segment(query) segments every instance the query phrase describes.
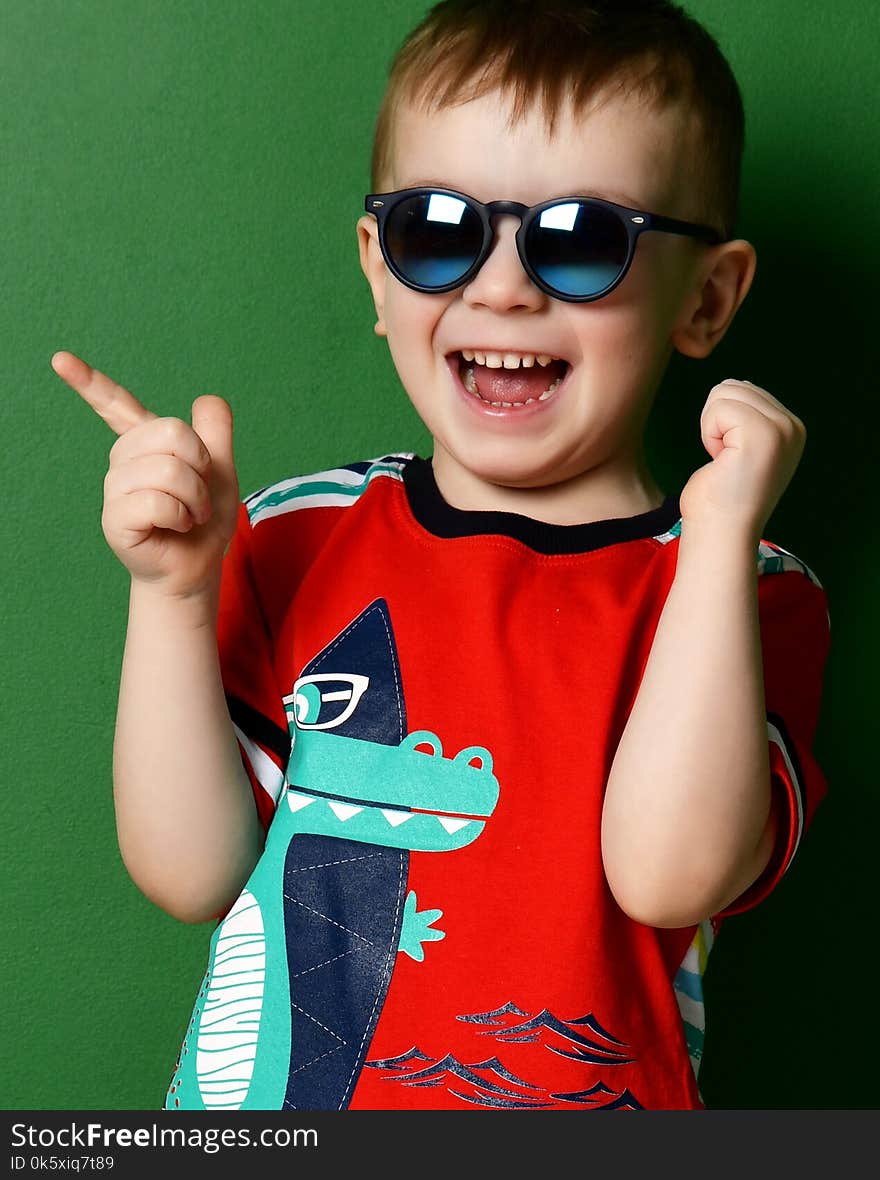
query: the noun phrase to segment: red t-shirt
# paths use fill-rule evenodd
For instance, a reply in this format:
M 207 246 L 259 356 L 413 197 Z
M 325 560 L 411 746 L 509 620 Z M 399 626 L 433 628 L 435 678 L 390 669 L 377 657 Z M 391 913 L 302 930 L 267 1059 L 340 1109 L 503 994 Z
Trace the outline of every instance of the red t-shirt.
M 511 513 L 462 511 L 442 501 L 429 462 L 405 453 L 277 482 L 245 499 L 224 565 L 217 640 L 227 701 L 267 838 L 266 853 L 236 905 L 213 934 L 209 966 L 191 1023 L 166 1105 L 316 1109 L 700 1109 L 697 1079 L 704 1024 L 701 977 L 720 919 L 758 904 L 785 873 L 827 784 L 811 752 L 830 637 L 826 595 L 812 571 L 781 547 L 762 540 L 756 553 L 768 740 L 780 839 L 766 872 L 732 907 L 698 927 L 656 930 L 632 920 L 617 906 L 602 872 L 600 826 L 604 788 L 675 572 L 680 525 L 677 495 L 639 516 L 567 526 L 549 525 Z

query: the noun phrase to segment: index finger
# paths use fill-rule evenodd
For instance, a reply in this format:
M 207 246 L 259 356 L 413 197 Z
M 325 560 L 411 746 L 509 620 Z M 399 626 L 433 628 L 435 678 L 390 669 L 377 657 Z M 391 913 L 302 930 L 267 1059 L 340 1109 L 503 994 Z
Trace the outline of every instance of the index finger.
M 128 391 L 99 370 L 93 368 L 80 358 L 67 351 L 59 351 L 52 356 L 51 363 L 54 371 L 84 399 L 117 435 L 121 435 L 133 427 L 157 416 L 145 407 Z

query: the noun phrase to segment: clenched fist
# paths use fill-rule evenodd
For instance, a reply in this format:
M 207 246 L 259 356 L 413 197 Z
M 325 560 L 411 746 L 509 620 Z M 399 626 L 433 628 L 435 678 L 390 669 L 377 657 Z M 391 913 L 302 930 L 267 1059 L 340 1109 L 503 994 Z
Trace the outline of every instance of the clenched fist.
M 60 350 L 51 359 L 53 370 L 84 399 L 118 436 L 109 453 L 109 466 L 104 481 L 103 531 L 107 543 L 135 580 L 171 597 L 182 598 L 214 593 L 219 583 L 222 558 L 235 529 L 239 505 L 239 488 L 233 458 L 231 409 L 221 396 L 203 395 L 192 402 L 192 425 L 173 417 L 158 417 L 139 402 L 130 392 L 70 352 Z
M 685 527 L 732 528 L 749 535 L 756 545 L 768 520 L 795 472 L 805 448 L 806 430 L 804 423 L 769 392 L 748 381 L 728 379 L 712 387 L 701 414 L 700 427 L 703 444 L 712 460 L 695 471 L 680 493 L 679 505 Z

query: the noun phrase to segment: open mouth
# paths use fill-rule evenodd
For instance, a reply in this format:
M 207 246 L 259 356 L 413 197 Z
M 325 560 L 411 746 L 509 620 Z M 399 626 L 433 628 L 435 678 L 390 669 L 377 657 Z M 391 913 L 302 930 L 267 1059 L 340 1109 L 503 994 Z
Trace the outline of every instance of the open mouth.
M 408 821 L 419 818 L 423 820 L 434 819 L 449 835 L 476 822 L 482 826 L 486 817 L 462 814 L 447 813 L 398 807 L 383 807 L 381 803 L 340 796 L 334 796 L 312 789 L 307 792 L 292 785 L 286 798 L 291 811 L 301 810 L 313 802 L 324 802 L 339 822 L 343 824 L 363 812 L 374 815 L 381 815 L 387 824 L 395 829 Z
M 549 400 L 563 382 L 572 366 L 566 360 L 546 354 L 486 351 L 478 349 L 462 349 L 449 355 L 448 360 L 457 365 L 458 375 L 465 390 L 481 401 L 495 408 L 513 409 Z
M 497 803 L 499 788 L 491 769 L 491 754 L 482 747 L 467 747 L 452 758 L 444 756 L 439 738 L 429 731 L 412 731 L 396 747 L 322 731 L 306 731 L 297 738 L 296 751 L 288 768 L 286 802 L 299 831 L 345 838 L 389 847 L 439 851 L 464 847 L 477 838 Z

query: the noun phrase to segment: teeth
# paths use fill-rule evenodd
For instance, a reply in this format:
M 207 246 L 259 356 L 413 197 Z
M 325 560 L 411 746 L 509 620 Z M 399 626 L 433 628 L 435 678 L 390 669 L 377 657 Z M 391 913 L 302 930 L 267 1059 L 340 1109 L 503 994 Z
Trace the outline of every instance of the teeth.
M 468 825 L 471 821 L 466 819 L 459 819 L 451 817 L 438 815 L 437 818 L 446 831 L 451 834 L 460 829 Z
M 545 367 L 550 364 L 553 358 L 547 354 L 538 354 L 536 358 L 539 364 Z
M 560 384 L 562 378 L 558 377 L 550 384 L 545 392 L 541 394 L 539 398 L 528 398 L 525 403 L 508 403 L 501 401 L 489 401 L 480 394 L 475 379 L 473 365 L 467 365 L 464 370 L 462 377 L 462 383 L 467 391 L 486 403 L 496 408 L 512 408 L 530 404 L 536 400 L 541 401 L 547 400 L 553 394 Z M 469 359 L 465 350 L 461 350 L 465 359 Z M 543 364 L 541 355 L 537 360 Z M 482 354 L 476 353 L 477 358 Z M 509 368 L 515 366 L 504 366 Z M 488 356 L 493 354 L 484 354 Z
M 336 815 L 340 821 L 345 822 L 362 811 L 363 807 L 343 803 L 338 801 L 328 800 L 329 807 Z
M 382 815 L 392 827 L 396 827 L 400 825 L 413 817 L 414 813 L 406 811 L 399 811 L 395 809 L 380 809 Z
M 315 802 L 315 798 L 297 793 L 292 790 L 288 790 L 287 795 L 287 801 L 291 811 L 295 812 L 300 810 L 310 804 Z

